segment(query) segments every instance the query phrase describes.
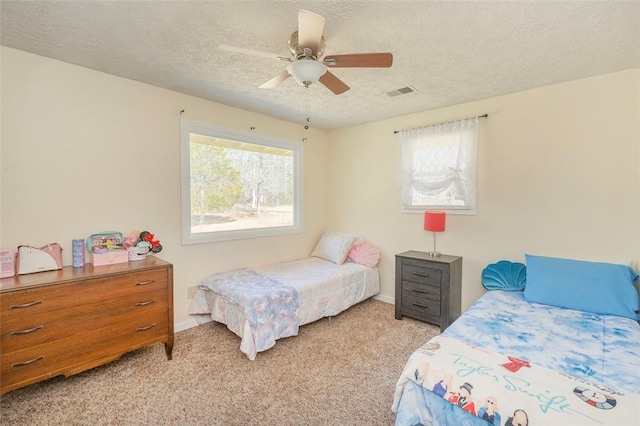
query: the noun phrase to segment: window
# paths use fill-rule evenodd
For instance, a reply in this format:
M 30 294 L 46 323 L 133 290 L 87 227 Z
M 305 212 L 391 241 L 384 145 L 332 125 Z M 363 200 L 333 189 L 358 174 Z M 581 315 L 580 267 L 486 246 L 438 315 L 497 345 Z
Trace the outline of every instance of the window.
M 182 177 L 182 235 L 183 245 L 302 232 L 302 184 L 303 144 L 274 139 L 254 134 L 186 120 L 181 120 Z
M 475 214 L 478 134 L 477 125 L 478 117 L 414 129 L 403 130 L 399 132 L 400 153 L 400 176 L 403 211 L 423 211 L 429 209 L 437 209 L 460 214 Z

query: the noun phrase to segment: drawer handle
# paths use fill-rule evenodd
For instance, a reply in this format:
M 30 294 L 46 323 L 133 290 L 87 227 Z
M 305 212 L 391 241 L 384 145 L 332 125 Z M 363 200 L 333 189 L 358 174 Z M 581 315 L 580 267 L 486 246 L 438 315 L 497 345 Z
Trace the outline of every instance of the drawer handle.
M 42 355 L 38 357 L 28 361 L 23 362 L 15 363 L 12 364 L 12 368 L 16 368 L 29 365 L 36 362 L 41 360 L 44 359 L 44 356 Z
M 143 282 L 138 282 L 134 285 L 139 286 L 148 285 L 153 283 L 156 281 L 152 279 L 153 280 L 141 281 Z
M 42 329 L 45 327 L 42 325 L 40 325 L 33 328 L 25 330 L 12 331 L 10 334 L 13 336 L 28 334 L 32 332 L 34 332 Z
M 26 308 L 37 305 L 42 303 L 41 299 L 33 302 L 19 305 L 12 305 L 11 304 L 10 309 L 17 309 Z
M 412 302 L 412 305 L 417 306 L 421 308 L 427 308 L 428 306 L 428 305 L 415 302 Z
M 156 327 L 156 323 L 154 323 L 150 325 L 145 327 L 136 328 L 135 330 L 136 332 L 145 331 L 153 328 Z
M 415 288 L 413 288 L 412 291 L 417 293 L 426 294 L 428 293 L 428 291 Z
M 413 275 L 421 277 L 429 277 L 429 274 L 427 273 L 417 272 L 413 272 Z
M 133 305 L 137 307 L 146 306 L 155 303 L 155 299 L 151 299 L 153 300 L 150 300 L 142 302 L 137 302 Z

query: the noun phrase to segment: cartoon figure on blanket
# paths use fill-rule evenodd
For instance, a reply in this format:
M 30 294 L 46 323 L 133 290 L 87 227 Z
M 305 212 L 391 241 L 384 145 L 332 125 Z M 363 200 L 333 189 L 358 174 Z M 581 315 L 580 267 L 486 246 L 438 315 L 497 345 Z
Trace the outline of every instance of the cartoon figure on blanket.
M 475 416 L 476 415 L 475 404 L 471 396 L 471 392 L 473 387 L 470 383 L 466 382 L 460 387 L 460 392 L 451 392 L 448 397 L 447 400 L 452 403 Z
M 432 392 L 445 399 L 447 392 L 451 385 L 453 379 L 451 375 L 447 374 L 441 375 L 433 374 L 437 377 L 442 377 L 433 387 Z M 426 385 L 425 381 L 428 376 L 430 368 L 430 363 L 424 362 L 418 366 L 414 373 L 414 376 L 417 382 L 426 388 L 425 384 Z
M 501 417 L 498 411 L 498 407 L 496 397 L 490 396 L 485 399 L 484 405 L 479 408 L 477 415 L 479 417 L 491 424 L 495 426 L 501 426 Z
M 528 415 L 524 410 L 518 409 L 514 411 L 513 416 L 508 418 L 504 426 L 528 426 Z
M 501 416 L 498 410 L 497 399 L 493 396 L 487 397 L 476 413 L 475 404 L 471 396 L 473 385 L 467 382 L 460 386 L 460 392 L 448 391 L 452 386 L 453 379 L 452 375 L 441 372 L 438 375 L 436 371 L 431 370 L 431 364 L 427 362 L 422 362 L 416 369 L 413 374 L 416 381 L 422 386 L 427 389 L 427 379 L 430 375 L 437 381 L 433 386 L 432 392 L 463 409 L 473 415 L 483 419 L 490 424 L 496 426 L 501 426 Z M 523 410 L 519 409 L 515 411 L 513 416 L 508 418 L 503 426 L 528 426 L 528 418 L 527 413 Z M 511 362 L 517 364 L 516 370 L 524 366 L 528 368 L 528 362 L 514 359 Z

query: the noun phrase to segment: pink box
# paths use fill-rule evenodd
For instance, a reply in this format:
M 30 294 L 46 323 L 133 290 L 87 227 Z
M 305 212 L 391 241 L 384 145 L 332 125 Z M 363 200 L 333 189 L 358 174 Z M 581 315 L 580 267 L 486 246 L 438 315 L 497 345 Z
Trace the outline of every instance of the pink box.
M 122 263 L 126 263 L 129 261 L 128 254 L 127 250 L 123 249 L 124 250 L 112 250 L 105 253 L 92 253 L 92 262 L 94 266 L 102 266 L 106 265 Z
M 15 255 L 13 249 L 6 248 L 8 249 L 0 249 L 0 278 L 11 277 L 15 275 L 15 263 L 14 265 Z

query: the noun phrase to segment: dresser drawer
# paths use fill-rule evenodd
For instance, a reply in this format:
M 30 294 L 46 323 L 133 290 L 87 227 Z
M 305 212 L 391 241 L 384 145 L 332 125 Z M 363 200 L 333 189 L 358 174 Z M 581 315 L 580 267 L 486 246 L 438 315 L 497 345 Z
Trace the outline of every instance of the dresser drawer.
M 106 277 L 93 279 L 78 283 L 73 283 L 43 288 L 36 288 L 6 293 L 0 293 L 0 333 L 5 334 L 7 327 L 24 329 L 29 327 L 32 323 L 32 318 L 37 315 L 45 315 L 57 316 L 66 310 L 83 305 L 102 305 L 107 300 L 113 300 L 136 293 L 141 293 L 154 289 L 167 289 L 167 274 L 163 271 L 150 271 L 148 272 L 132 273 L 113 278 Z
M 440 270 L 427 267 L 423 265 L 418 265 L 408 260 L 404 260 L 402 267 L 402 281 L 409 281 L 427 285 L 440 287 L 441 284 L 442 274 Z
M 131 320 L 139 315 L 146 315 L 150 312 L 157 312 L 166 316 L 168 306 L 167 289 L 151 289 L 136 290 L 121 297 L 106 299 L 98 302 L 81 304 L 59 312 L 55 316 L 48 312 L 37 313 L 29 318 L 8 319 L 6 323 L 2 324 L 0 337 L 2 342 L 2 352 L 5 353 L 59 339 L 64 339 L 74 335 L 84 333 L 96 329 L 109 327 L 121 317 Z
M 153 256 L 142 261 L 98 267 L 88 264 L 83 268 L 64 267 L 59 270 L 0 279 L 0 394 L 58 375 L 72 375 L 117 359 L 125 353 L 158 342 L 164 343 L 167 359 L 171 359 L 173 344 L 173 266 Z
M 168 328 L 167 314 L 157 310 L 146 315 L 140 314 L 134 318 L 130 317 L 114 318 L 116 322 L 107 329 L 103 328 L 97 328 L 88 332 L 71 336 L 67 338 L 28 347 L 24 349 L 0 354 L 0 376 L 2 380 L 2 387 L 9 387 L 26 381 L 33 382 L 62 374 L 70 375 L 90 367 L 104 363 L 103 359 L 118 359 L 123 352 L 141 347 L 166 337 Z M 99 360 L 94 365 L 94 360 Z M 104 337 L 108 332 L 108 338 Z
M 35 381 L 45 379 L 57 375 L 53 372 L 68 364 L 62 359 L 62 355 L 55 346 L 50 344 L 26 348 L 20 351 L 7 353 L 3 352 L 0 356 L 0 375 L 3 388 L 7 387 L 11 387 L 16 384 L 35 378 Z M 67 361 L 72 360 L 67 357 Z

